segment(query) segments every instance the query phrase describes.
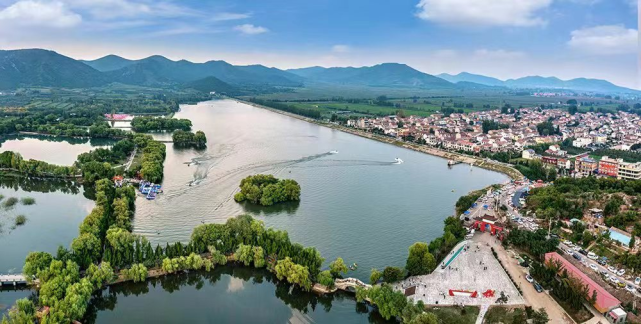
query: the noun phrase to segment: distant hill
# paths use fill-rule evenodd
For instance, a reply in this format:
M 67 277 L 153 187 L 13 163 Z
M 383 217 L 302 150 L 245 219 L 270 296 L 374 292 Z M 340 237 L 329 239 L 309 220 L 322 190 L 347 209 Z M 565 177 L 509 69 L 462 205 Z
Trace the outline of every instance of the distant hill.
M 565 81 L 555 77 L 528 76 L 516 79 L 511 79 L 504 81 L 494 78 L 481 75 L 463 72 L 456 75 L 446 74 L 439 74 L 438 77 L 451 82 L 461 85 L 462 82 L 472 82 L 478 84 L 490 86 L 501 86 L 522 89 L 555 89 L 594 92 L 607 93 L 641 93 L 636 90 L 618 86 L 604 80 L 581 78 L 573 79 Z
M 102 73 L 87 65 L 81 62 L 51 51 L 36 49 L 26 49 L 24 50 L 0 50 L 0 89 L 9 89 L 26 86 L 65 87 L 76 88 L 100 86 L 110 82 Z
M 235 66 L 223 61 L 210 61 L 203 63 L 195 63 L 184 60 L 173 61 L 161 56 L 154 56 L 136 61 L 120 69 L 107 72 L 110 78 L 118 82 L 149 86 L 164 85 L 170 83 L 185 83 L 203 79 L 210 76 L 216 77 L 222 81 L 237 86 L 257 85 L 280 86 L 296 87 L 302 84 L 299 77 L 284 71 L 258 65 L 250 66 Z
M 455 85 L 437 77 L 416 70 L 404 64 L 392 63 L 385 63 L 379 65 L 356 68 L 352 67 L 328 68 L 315 67 L 302 69 L 287 70 L 290 72 L 305 78 L 310 81 L 322 82 L 338 84 L 370 86 L 379 87 L 408 87 L 441 89 L 446 88 L 455 88 Z
M 439 77 L 452 83 L 467 82 L 490 86 L 504 86 L 504 82 L 498 79 L 481 75 L 474 74 L 463 72 L 456 75 L 453 75 L 445 73 L 437 75 Z
M 117 70 L 136 63 L 136 61 L 123 58 L 119 56 L 115 55 L 108 55 L 101 58 L 94 60 L 79 60 L 82 62 L 90 66 L 99 71 L 104 72 L 110 71 Z
M 207 93 L 214 91 L 218 93 L 234 94 L 234 93 L 238 92 L 238 88 L 228 84 L 215 77 L 211 76 L 202 79 L 183 84 L 182 88 L 188 88 Z

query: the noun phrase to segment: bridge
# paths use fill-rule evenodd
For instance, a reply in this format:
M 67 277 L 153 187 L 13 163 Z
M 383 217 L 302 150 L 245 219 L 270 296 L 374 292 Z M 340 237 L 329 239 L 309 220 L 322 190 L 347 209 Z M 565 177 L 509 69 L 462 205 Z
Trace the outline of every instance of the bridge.
M 26 278 L 24 275 L 20 274 L 15 274 L 13 275 L 0 275 L 0 286 L 9 285 L 17 286 L 18 285 L 25 285 L 28 283 Z
M 347 291 L 355 291 L 356 288 L 359 287 L 368 289 L 372 287 L 371 285 L 363 283 L 361 280 L 354 278 L 347 278 L 343 279 L 336 279 L 335 281 L 335 285 L 337 289 L 339 289 Z

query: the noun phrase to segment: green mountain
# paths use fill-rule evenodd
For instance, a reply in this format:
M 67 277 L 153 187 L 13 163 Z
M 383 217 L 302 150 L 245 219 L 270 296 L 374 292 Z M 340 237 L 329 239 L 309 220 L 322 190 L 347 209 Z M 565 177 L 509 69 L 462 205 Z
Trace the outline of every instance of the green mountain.
M 94 60 L 82 60 L 80 61 L 90 66 L 99 71 L 104 72 L 117 70 L 136 63 L 136 61 L 123 58 L 119 56 L 115 55 L 108 55 L 101 58 Z
M 22 50 L 0 50 L 0 89 L 11 89 L 24 86 L 34 86 L 78 88 L 100 86 L 109 83 L 109 80 L 100 72 L 81 62 L 51 51 L 36 49 L 26 49 Z
M 211 76 L 184 84 L 183 83 L 182 87 L 192 89 L 203 92 L 208 93 L 212 92 L 229 94 L 233 94 L 238 93 L 239 89 L 222 81 L 215 77 Z
M 639 93 L 639 91 L 618 86 L 604 80 L 581 78 L 573 79 L 565 81 L 555 77 L 528 76 L 516 79 L 511 79 L 504 81 L 491 77 L 463 72 L 456 75 L 444 74 L 439 74 L 438 77 L 451 82 L 455 83 L 460 86 L 464 82 L 469 82 L 489 86 L 499 86 L 520 89 L 554 89 L 606 93 Z
M 117 82 L 140 85 L 157 86 L 186 83 L 202 79 L 211 76 L 215 77 L 226 83 L 238 86 L 279 86 L 296 87 L 302 85 L 299 77 L 278 69 L 272 69 L 262 66 L 235 66 L 223 61 L 210 61 L 203 63 L 195 63 L 184 60 L 173 61 L 161 56 L 154 56 L 136 61 L 120 69 L 107 72 L 109 78 Z
M 444 88 L 455 88 L 454 84 L 434 76 L 416 70 L 404 64 L 392 63 L 386 63 L 378 65 L 358 68 L 351 67 L 339 68 L 325 68 L 315 67 L 304 69 L 287 70 L 290 72 L 306 78 L 310 81 L 350 85 L 355 85 L 379 87 L 404 87 L 427 88 L 443 89 Z
M 445 73 L 437 75 L 438 77 L 450 82 L 454 83 L 465 82 L 469 82 L 483 85 L 492 86 L 504 86 L 504 82 L 498 79 L 481 75 L 474 74 L 464 72 L 454 75 Z

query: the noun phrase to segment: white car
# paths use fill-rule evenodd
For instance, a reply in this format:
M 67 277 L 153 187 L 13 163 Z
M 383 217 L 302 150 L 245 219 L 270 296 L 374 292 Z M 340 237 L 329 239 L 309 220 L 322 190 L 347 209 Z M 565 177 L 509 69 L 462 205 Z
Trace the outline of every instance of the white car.
M 588 258 L 595 260 L 599 258 L 598 257 L 595 253 L 591 252 L 588 253 Z
M 577 251 L 581 250 L 581 247 L 577 245 L 572 248 L 576 251 Z
M 605 280 L 607 281 L 608 279 L 609 281 L 610 275 L 606 273 L 606 274 L 603 275 Z
M 598 267 L 594 264 L 590 264 L 589 267 L 594 271 L 598 271 Z
M 641 279 L 640 277 L 636 277 L 635 281 L 633 282 L 637 285 L 641 284 Z
M 567 254 L 572 255 L 573 253 L 574 252 L 570 249 L 567 249 L 566 252 Z
M 619 269 L 621 270 L 617 271 L 617 275 L 619 276 L 623 276 L 625 273 L 625 269 Z
M 630 292 L 634 293 L 635 292 L 635 288 L 632 286 L 628 284 L 629 285 L 626 285 L 625 289 Z
M 620 283 L 619 282 L 619 281 L 616 277 L 612 276 L 610 277 L 610 281 L 616 284 Z
M 612 266 L 608 266 L 607 268 L 610 272 L 615 273 L 617 272 L 617 269 Z
M 572 246 L 573 245 L 571 241 L 567 240 L 566 239 L 563 243 L 568 246 Z
M 526 276 L 527 277 L 525 277 L 528 282 L 532 283 L 534 280 L 528 273 Z

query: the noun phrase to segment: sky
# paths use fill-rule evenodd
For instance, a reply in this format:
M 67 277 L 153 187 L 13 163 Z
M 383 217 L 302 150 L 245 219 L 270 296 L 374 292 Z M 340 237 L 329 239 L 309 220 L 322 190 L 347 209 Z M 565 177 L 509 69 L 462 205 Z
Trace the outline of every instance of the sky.
M 581 77 L 605 79 L 619 85 L 641 90 L 638 22 L 640 17 L 637 0 L 218 0 L 153 1 L 149 0 L 0 0 L 0 49 L 46 48 L 77 59 L 94 59 L 110 54 L 136 59 L 154 55 L 162 55 L 175 60 L 185 59 L 195 62 L 222 60 L 239 65 L 258 64 L 285 69 L 312 66 L 366 66 L 389 62 L 404 63 L 429 74 L 471 72 L 506 79 L 531 75 L 556 76 L 562 79 Z

